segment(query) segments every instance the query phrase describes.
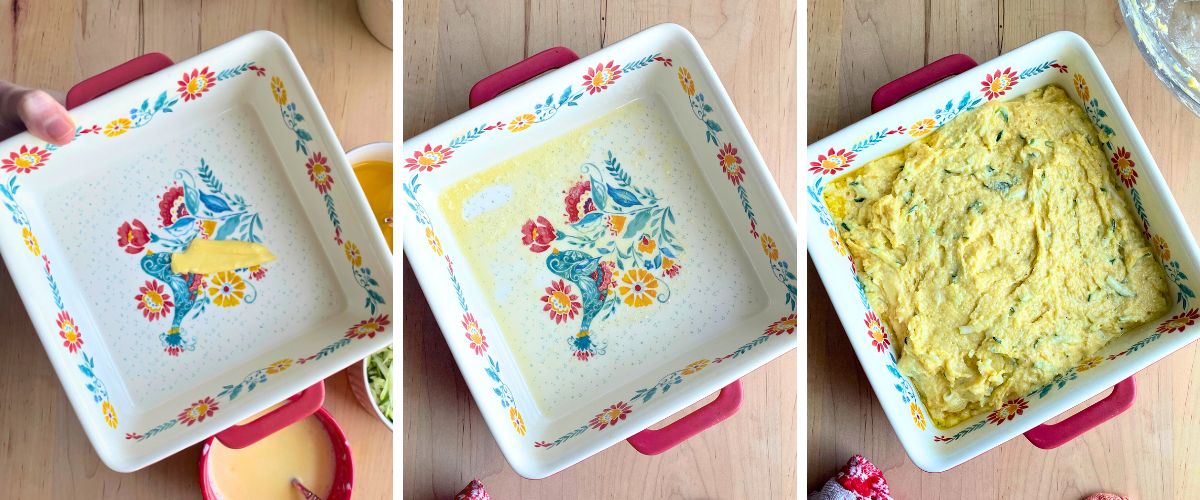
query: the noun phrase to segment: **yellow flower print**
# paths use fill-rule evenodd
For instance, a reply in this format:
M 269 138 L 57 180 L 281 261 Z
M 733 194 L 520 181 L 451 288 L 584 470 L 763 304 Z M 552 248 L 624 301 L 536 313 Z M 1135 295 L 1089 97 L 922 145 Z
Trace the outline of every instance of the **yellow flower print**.
M 681 66 L 678 71 L 678 78 L 685 93 L 690 97 L 695 95 L 695 83 L 688 69 Z
M 679 372 L 683 375 L 689 375 L 697 373 L 709 365 L 710 361 L 709 359 L 703 359 L 692 362 Z
M 610 230 L 611 234 L 616 235 L 620 234 L 624 230 L 625 224 L 627 220 L 626 216 L 620 215 L 611 215 L 607 217 L 607 224 Z
M 246 285 L 242 278 L 233 272 L 225 271 L 213 275 L 208 289 L 208 293 L 213 303 L 220 307 L 233 307 L 239 305 L 244 298 Z
M 1090 101 L 1090 91 L 1087 82 L 1081 74 L 1074 74 L 1074 86 L 1077 93 L 1084 102 Z
M 1102 357 L 1092 357 L 1082 362 L 1076 369 L 1077 372 L 1084 372 L 1096 367 L 1100 365 L 1102 361 Z
M 274 75 L 271 79 L 271 88 L 273 95 L 275 101 L 281 106 L 286 105 L 288 101 L 286 89 L 281 79 Z
M 511 132 L 518 132 L 529 128 L 536 120 L 536 116 L 532 114 L 527 113 L 516 117 L 509 123 L 508 130 Z
M 1153 249 L 1159 258 L 1161 262 L 1165 264 L 1170 261 L 1171 254 L 1168 245 L 1163 237 L 1159 235 L 1153 235 L 1150 240 Z
M 510 409 L 510 418 L 515 430 L 523 437 L 526 433 L 526 427 L 522 417 L 520 413 L 513 405 Z
M 108 426 L 113 429 L 116 429 L 118 424 L 118 419 L 114 406 L 108 401 L 102 401 L 101 407 L 105 420 Z
M 936 126 L 936 122 L 932 119 L 928 118 L 923 118 L 912 124 L 908 132 L 912 137 L 921 137 L 933 131 Z
M 265 370 L 267 374 L 275 374 L 283 372 L 291 366 L 293 362 L 290 358 L 286 358 L 274 362 L 269 365 Z
M 350 241 L 345 241 L 344 248 L 345 254 L 349 262 L 356 268 L 362 266 L 362 255 L 357 245 Z
M 40 247 L 37 240 L 28 227 L 22 227 L 22 238 L 28 250 L 35 256 L 41 256 Z
M 429 246 L 433 250 L 436 255 L 441 256 L 443 255 L 443 250 L 440 244 L 440 241 L 432 229 L 432 228 L 427 226 L 425 232 Z
M 622 275 L 620 284 L 617 291 L 623 297 L 626 304 L 633 307 L 643 307 L 652 304 L 653 300 L 657 295 L 658 281 L 651 273 L 643 269 L 634 268 Z
M 128 129 L 132 127 L 132 122 L 127 118 L 118 118 L 106 125 L 103 130 L 104 134 L 109 137 L 115 137 L 124 134 Z
M 835 230 L 831 228 L 828 232 L 829 237 L 836 251 L 842 256 L 846 256 L 847 252 L 845 246 L 840 240 L 839 236 Z
M 912 415 L 914 422 L 920 430 L 926 430 L 926 420 L 920 407 L 913 401 L 910 405 L 910 411 Z
M 637 248 L 640 252 L 644 253 L 649 254 L 654 252 L 656 248 L 656 244 L 655 240 L 651 239 L 647 235 L 643 235 L 640 239 L 637 244 Z
M 771 261 L 776 261 L 779 257 L 779 251 L 772 237 L 765 234 L 763 234 L 760 239 L 760 243 L 765 254 Z

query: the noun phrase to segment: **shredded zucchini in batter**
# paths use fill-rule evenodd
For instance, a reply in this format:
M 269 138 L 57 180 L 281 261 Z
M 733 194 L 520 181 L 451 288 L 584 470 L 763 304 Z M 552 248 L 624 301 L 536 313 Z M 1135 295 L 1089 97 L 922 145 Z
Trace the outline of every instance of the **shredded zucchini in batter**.
M 1093 355 L 1110 341 L 1168 311 L 1166 277 L 1116 181 L 1098 133 L 1081 108 L 1056 86 L 1048 86 L 1009 102 L 994 101 L 954 119 L 923 140 L 838 178 L 827 190 L 826 201 L 864 281 L 869 301 L 899 348 L 899 369 L 914 382 L 935 424 L 944 428 L 1000 407 L 1007 400 L 1024 395 Z

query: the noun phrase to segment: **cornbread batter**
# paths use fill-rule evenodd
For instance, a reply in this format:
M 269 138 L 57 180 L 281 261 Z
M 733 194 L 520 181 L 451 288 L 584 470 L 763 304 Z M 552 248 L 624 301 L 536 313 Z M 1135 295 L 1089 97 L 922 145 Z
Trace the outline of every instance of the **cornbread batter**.
M 827 190 L 826 201 L 863 279 L 869 300 L 900 351 L 899 368 L 915 385 L 936 425 L 944 428 L 999 407 L 1008 399 L 1021 396 L 1081 362 L 1115 338 L 1167 312 L 1166 278 L 1118 186 L 1097 132 L 1082 110 L 1058 87 L 1048 86 L 1009 102 L 990 102 L 949 122 L 927 138 L 837 179 Z

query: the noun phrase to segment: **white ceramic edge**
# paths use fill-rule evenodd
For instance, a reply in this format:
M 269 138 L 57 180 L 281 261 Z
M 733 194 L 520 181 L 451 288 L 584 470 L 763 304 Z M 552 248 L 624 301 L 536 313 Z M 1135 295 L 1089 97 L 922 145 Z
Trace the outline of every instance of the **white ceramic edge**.
M 414 144 L 433 132 L 470 127 L 481 118 L 490 117 L 489 109 L 502 106 L 516 97 L 517 91 L 536 87 L 540 81 L 548 81 L 556 75 L 584 70 L 601 59 L 612 59 L 626 48 L 650 40 L 675 40 L 685 45 L 697 62 L 715 97 L 731 119 L 727 132 L 734 134 L 743 143 L 748 161 L 742 165 L 761 177 L 765 201 L 773 205 L 773 212 L 785 227 L 784 240 L 777 242 L 782 250 L 788 247 L 797 249 L 796 219 L 790 214 L 775 182 L 711 65 L 695 39 L 687 30 L 676 24 L 666 23 L 653 26 L 560 68 L 529 81 L 487 103 L 457 116 L 406 141 Z M 797 341 L 792 336 L 789 341 L 771 342 L 745 354 L 751 361 L 736 366 L 691 387 L 681 388 L 671 394 L 697 392 L 697 397 L 669 399 L 629 418 L 629 425 L 616 428 L 604 439 L 589 441 L 587 446 L 576 447 L 556 459 L 522 460 L 528 450 L 519 450 L 500 437 L 510 424 L 495 416 L 496 412 L 480 411 L 485 422 L 510 466 L 521 476 L 531 479 L 542 479 L 567 468 L 682 410 L 794 348 Z M 471 383 L 482 376 L 463 370 L 464 362 L 458 350 L 450 349 L 476 404 L 480 409 L 491 407 L 491 401 L 483 398 L 493 393 L 479 383 Z M 455 327 L 459 310 L 449 311 L 450 304 L 429 302 L 443 333 Z M 414 263 L 411 268 L 428 295 L 433 290 L 444 288 L 440 277 L 432 271 Z M 403 248 L 407 254 L 412 246 L 425 239 L 415 224 L 405 223 Z
M 52 354 L 57 345 L 50 340 L 57 332 L 42 331 L 34 321 L 35 329 L 80 424 L 101 461 L 114 471 L 129 473 L 157 462 L 205 439 L 216 432 L 199 431 L 173 433 L 158 442 L 144 444 L 138 449 L 118 451 L 105 445 L 110 438 L 98 434 L 95 425 L 84 420 L 83 416 L 88 409 L 81 406 L 84 397 L 76 387 L 61 380 L 61 374 L 73 373 L 77 370 Z M 183 66 L 196 65 L 210 51 L 244 45 L 264 44 L 279 52 L 280 59 L 288 65 L 290 73 L 298 77 L 292 90 L 302 93 L 304 101 L 314 108 L 309 111 L 315 134 L 329 146 L 330 167 L 347 182 L 357 184 L 346 158 L 328 120 L 320 109 L 320 105 L 293 53 L 282 38 L 270 31 L 256 31 L 241 36 L 127 84 L 133 86 L 182 70 Z M 377 349 L 381 340 L 365 340 L 352 343 L 327 357 L 324 362 L 276 385 L 265 385 L 255 398 L 266 404 L 242 405 L 211 418 L 212 422 L 206 429 L 224 429 L 328 377 Z M 26 311 L 41 309 L 41 305 L 29 302 L 32 298 L 26 291 L 45 284 L 22 268 L 15 266 L 4 256 L 5 265 L 13 279 Z M 378 255 L 391 255 L 379 231 L 363 231 L 367 236 L 366 244 L 371 245 Z M 372 213 L 362 191 L 347 190 L 349 200 L 353 205 L 351 212 Z M 389 289 L 393 270 L 391 259 L 379 259 L 382 282 L 386 280 Z M 377 338 L 391 341 L 392 328 Z M 82 106 L 101 106 L 101 97 Z M 384 308 L 392 311 L 392 303 L 387 303 Z
M 1001 427 L 991 427 L 987 438 L 949 453 L 932 452 L 934 443 L 924 439 L 924 435 L 906 431 L 910 416 L 896 405 L 884 402 L 882 395 L 892 393 L 891 381 L 866 366 L 865 346 L 850 342 L 886 415 L 910 458 L 920 468 L 929 472 L 942 472 L 965 462 L 1072 408 L 1129 377 L 1191 341 L 1181 337 L 1173 337 L 1160 343 L 1172 347 L 1156 357 L 1147 357 L 1121 364 L 1119 370 L 1110 370 L 1072 388 L 1069 395 L 1052 404 L 1033 406 L 1022 419 Z M 979 64 L 979 68 L 1013 66 L 1012 62 L 1027 59 L 1045 59 L 1050 55 L 1073 49 L 1091 66 L 1094 84 L 1099 84 L 1110 103 L 1111 117 L 1119 121 L 1126 132 L 1131 146 L 1144 162 L 1141 174 L 1153 184 L 1156 192 L 1169 194 L 1161 198 L 1169 220 L 1167 225 L 1177 232 L 1189 251 L 1186 255 L 1193 266 L 1197 266 L 1196 255 L 1200 253 L 1193 237 L 1158 168 L 1130 117 L 1127 110 L 1090 45 L 1079 35 L 1067 30 L 1046 35 L 996 58 Z M 871 115 L 864 119 L 810 145 L 805 157 L 811 158 L 833 143 L 832 139 L 850 139 L 877 129 L 878 123 L 898 121 L 882 117 L 908 116 L 902 106 L 927 94 L 945 95 L 947 89 L 963 89 L 965 82 L 972 82 L 978 76 L 969 72 L 953 77 L 904 99 L 891 108 Z M 808 210 L 808 236 L 811 241 L 825 239 L 824 229 L 812 211 Z M 827 263 L 810 257 L 824 283 L 832 270 Z M 858 318 L 847 318 L 839 312 L 839 318 L 847 332 L 857 331 Z

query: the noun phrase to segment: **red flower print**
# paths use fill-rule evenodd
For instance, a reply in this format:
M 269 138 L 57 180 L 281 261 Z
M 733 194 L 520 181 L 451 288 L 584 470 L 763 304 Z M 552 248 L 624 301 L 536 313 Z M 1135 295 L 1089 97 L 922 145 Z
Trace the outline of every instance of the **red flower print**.
M 1111 159 L 1115 171 L 1126 187 L 1133 187 L 1136 183 L 1138 174 L 1134 168 L 1136 164 L 1131 158 L 1131 153 L 1120 147 L 1114 154 Z
M 155 280 L 149 280 L 139 289 L 140 293 L 134 297 L 137 302 L 137 307 L 149 321 L 153 321 L 168 315 L 174 305 L 169 294 L 165 293 L 165 289 L 163 285 Z
M 345 337 L 353 339 L 373 338 L 378 333 L 382 333 L 390 323 L 390 317 L 386 314 L 371 317 L 356 324 L 347 330 Z
M 416 151 L 411 158 L 406 159 L 405 166 L 409 171 L 426 172 L 430 172 L 444 164 L 452 155 L 453 149 L 444 147 L 440 145 L 433 147 L 427 143 L 423 150 Z
M 621 74 L 619 67 L 615 66 L 613 60 L 607 63 L 599 64 L 594 68 L 589 68 L 587 73 L 583 75 L 584 87 L 588 90 L 589 94 L 594 94 L 605 90 L 617 80 Z
M 1007 421 L 1011 421 L 1017 416 L 1023 414 L 1024 410 L 1028 409 L 1028 404 L 1024 398 L 1016 398 L 1007 402 L 999 409 L 988 415 L 987 421 L 999 425 Z
M 616 287 L 616 281 L 614 275 L 615 263 L 607 261 L 601 261 L 599 265 L 598 269 L 589 276 L 599 283 L 598 289 L 602 292 Z M 602 295 L 601 300 L 605 299 Z
M 793 313 L 769 325 L 764 332 L 765 335 L 773 335 L 777 336 L 785 334 L 792 334 L 796 331 L 797 316 Z
M 545 441 L 538 441 L 534 443 L 535 448 L 549 448 L 553 446 L 553 444 Z
M 664 257 L 662 263 L 662 267 L 664 270 L 664 275 L 672 278 L 677 277 L 682 267 L 672 259 Z
M 470 342 L 470 348 L 478 355 L 482 355 L 487 350 L 488 346 L 486 339 L 479 325 L 471 313 L 466 313 L 462 321 L 462 325 L 466 332 L 465 336 Z
M 265 76 L 266 68 L 255 65 L 251 65 L 247 68 L 253 71 L 258 75 L 256 76 Z
M 254 266 L 250 268 L 250 278 L 256 281 L 261 281 L 265 277 L 267 273 L 267 269 L 260 266 Z
M 557 323 L 561 323 L 569 319 L 573 319 L 578 312 L 582 305 L 577 295 L 573 294 L 571 286 L 562 279 L 552 282 L 550 286 L 545 289 L 547 294 L 542 297 L 541 301 L 545 303 L 543 310 L 549 314 L 550 318 Z
M 331 170 L 328 166 L 328 160 L 321 152 L 314 152 L 312 156 L 307 161 L 306 166 L 309 178 L 319 192 L 323 194 L 328 193 L 334 181 L 331 174 Z
M 136 254 L 141 253 L 145 245 L 150 242 L 150 235 L 148 229 L 139 219 L 135 219 L 130 222 L 125 222 L 118 228 L 118 245 L 125 249 L 128 254 Z
M 653 60 L 661 62 L 665 67 L 671 67 L 672 65 L 673 60 L 669 58 L 666 58 L 662 56 L 657 56 L 653 58 L 655 59 Z
M 550 248 L 550 243 L 556 240 L 557 236 L 556 232 L 550 222 L 544 216 L 538 216 L 536 222 L 532 219 L 528 220 L 522 227 L 522 243 L 530 247 L 533 252 L 540 253 Z
M 735 186 L 741 183 L 744 177 L 744 170 L 742 166 L 742 160 L 738 154 L 738 150 L 732 146 L 732 144 L 727 143 L 717 152 L 717 157 L 724 173 Z
M 953 441 L 953 438 L 945 436 L 939 435 L 934 437 L 934 441 L 937 442 L 948 442 Z
M 7 172 L 21 174 L 29 173 L 45 165 L 45 161 L 49 159 L 51 155 L 49 151 L 35 147 L 31 147 L 22 145 L 18 151 L 10 153 L 8 158 L 0 160 L 0 168 Z
M 1165 321 L 1156 328 L 1156 332 L 1161 333 L 1183 332 L 1187 327 L 1194 325 L 1197 319 L 1200 319 L 1200 310 L 1194 308 L 1178 314 Z
M 56 323 L 60 331 L 59 334 L 64 341 L 63 346 L 67 348 L 69 352 L 74 353 L 80 349 L 84 342 L 76 324 L 67 311 L 61 311 L 57 317 Z
M 188 283 L 188 288 L 191 295 L 194 298 L 205 289 L 207 288 L 207 284 L 204 275 L 189 273 L 187 277 Z
M 834 150 L 831 147 L 826 155 L 818 155 L 816 161 L 810 162 L 810 167 L 808 171 L 822 175 L 832 175 L 844 169 L 849 166 L 856 156 L 854 152 L 848 152 L 843 149 Z
M 881 322 L 876 314 L 872 311 L 868 311 L 864 320 L 867 327 L 867 332 L 872 340 L 872 345 L 876 348 L 878 352 L 883 352 L 890 346 L 890 342 Z
M 986 76 L 982 83 L 982 91 L 989 101 L 1004 95 L 1008 91 L 1019 81 L 1019 76 L 1008 67 L 1003 70 L 997 70 L 993 73 Z
M 126 433 L 125 438 L 125 439 L 130 440 L 141 440 L 144 436 L 138 433 Z
M 627 418 L 627 415 L 631 413 L 631 407 L 626 403 L 622 401 L 615 404 L 605 409 L 594 417 L 590 422 L 591 427 L 598 430 L 602 430 L 610 426 L 615 426 L 618 422 Z
M 207 397 L 194 403 L 188 408 L 182 411 L 178 416 L 179 420 L 188 426 L 190 426 L 197 422 L 203 422 L 207 417 L 211 417 L 219 408 L 218 402 L 211 397 Z
M 178 91 L 185 102 L 197 99 L 213 87 L 216 83 L 216 77 L 214 73 L 210 72 L 208 66 L 201 69 L 193 69 L 190 74 L 185 71 L 182 78 L 178 83 L 179 85 Z
M 79 127 L 77 133 L 81 135 L 84 134 L 98 134 L 103 130 L 97 125 L 93 125 L 89 127 Z
M 1052 63 L 1050 66 L 1056 69 L 1061 73 L 1068 73 L 1068 66 L 1066 65 L 1056 63 Z
M 185 203 L 184 190 L 183 186 L 173 185 L 161 196 L 158 204 L 160 220 L 160 227 L 167 227 L 172 225 L 181 218 L 190 215 Z
M 586 180 L 576 182 L 567 192 L 564 200 L 568 222 L 573 224 L 579 221 L 583 216 L 596 210 L 591 194 L 591 182 Z

